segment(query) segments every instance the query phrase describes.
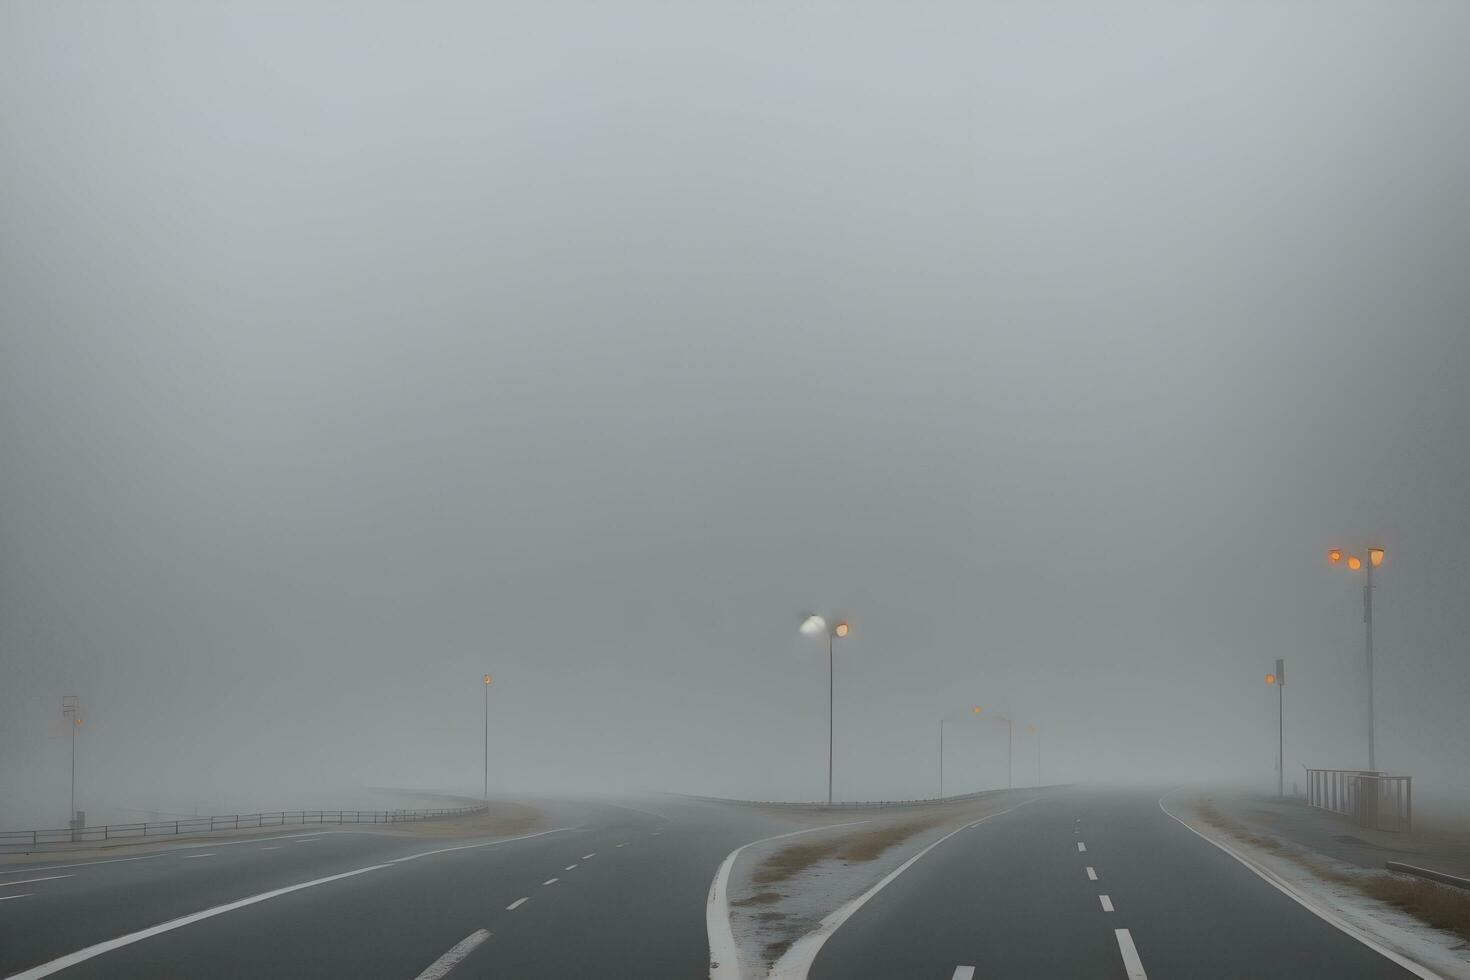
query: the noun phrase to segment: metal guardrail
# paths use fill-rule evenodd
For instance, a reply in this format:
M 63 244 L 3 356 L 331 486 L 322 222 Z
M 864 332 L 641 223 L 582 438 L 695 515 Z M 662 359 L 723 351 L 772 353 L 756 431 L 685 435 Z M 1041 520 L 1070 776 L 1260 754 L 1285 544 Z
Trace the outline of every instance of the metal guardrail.
M 345 810 L 282 811 L 187 818 L 168 821 L 102 825 L 77 829 L 60 829 L 17 831 L 0 831 L 0 846 L 30 845 L 176 836 L 222 830 L 249 829 L 274 826 L 413 822 L 435 818 L 455 816 L 484 811 L 488 805 L 481 804 L 462 808 L 370 811 Z
M 1390 861 L 1385 864 L 1386 870 L 1416 876 L 1464 890 L 1470 890 L 1470 879 L 1430 869 L 1423 868 L 1394 861 Z
M 1307 798 L 1309 805 L 1349 817 L 1361 826 L 1392 832 L 1408 832 L 1412 823 L 1412 777 L 1391 775 L 1373 771 L 1314 769 L 1305 766 L 1307 774 Z

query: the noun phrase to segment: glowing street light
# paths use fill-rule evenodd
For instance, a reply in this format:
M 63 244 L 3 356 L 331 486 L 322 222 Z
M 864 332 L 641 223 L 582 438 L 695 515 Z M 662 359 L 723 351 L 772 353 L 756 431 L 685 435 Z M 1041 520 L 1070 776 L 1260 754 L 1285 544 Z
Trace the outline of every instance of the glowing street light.
M 833 795 L 834 700 L 835 686 L 834 653 L 834 639 L 848 637 L 850 625 L 845 621 L 838 621 L 829 630 L 826 619 L 816 614 L 811 614 L 804 619 L 798 630 L 805 635 L 815 635 L 827 632 L 829 652 L 829 760 L 828 805 L 832 805 Z
M 1368 771 L 1376 771 L 1375 733 L 1374 724 L 1373 637 L 1372 599 L 1373 595 L 1373 569 L 1382 565 L 1385 559 L 1385 549 L 1370 546 L 1367 550 L 1368 558 L 1366 564 L 1358 555 L 1346 554 L 1346 565 L 1350 571 L 1363 571 L 1365 575 L 1364 594 L 1365 652 L 1368 698 Z M 1333 548 L 1328 551 L 1329 562 L 1337 566 L 1343 562 L 1344 553 L 1341 549 Z

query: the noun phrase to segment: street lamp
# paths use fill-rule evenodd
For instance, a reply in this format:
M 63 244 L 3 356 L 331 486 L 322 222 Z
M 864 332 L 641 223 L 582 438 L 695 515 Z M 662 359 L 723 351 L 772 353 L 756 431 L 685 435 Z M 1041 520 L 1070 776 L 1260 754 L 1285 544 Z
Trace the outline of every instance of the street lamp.
M 941 715 L 940 724 L 939 755 L 939 800 L 944 798 L 943 786 L 944 780 L 944 726 L 947 720 L 951 720 L 947 716 Z M 975 715 L 981 714 L 983 709 L 978 706 L 972 706 L 972 714 Z
M 488 695 L 492 680 L 491 675 L 487 673 L 483 675 L 484 699 L 485 704 L 484 715 L 484 783 L 483 798 L 488 802 Z
M 1007 725 L 1008 739 L 1008 789 L 1013 789 L 1013 719 L 1005 715 L 997 715 L 998 720 L 1004 721 Z
M 828 806 L 833 802 L 833 784 L 832 775 L 833 769 L 835 672 L 834 667 L 834 638 L 846 638 L 851 628 L 846 621 L 839 621 L 829 628 L 826 621 L 821 615 L 811 614 L 803 622 L 799 628 L 800 632 L 806 635 L 813 635 L 823 632 L 827 633 L 829 652 L 829 759 Z
M 1267 684 L 1275 686 L 1278 690 L 1278 796 L 1284 796 L 1284 660 L 1279 657 L 1276 661 L 1276 668 L 1274 673 L 1268 673 L 1265 678 Z
M 1373 569 L 1381 565 L 1385 558 L 1385 551 L 1381 548 L 1371 547 L 1367 549 L 1369 560 L 1365 563 L 1358 555 L 1346 555 L 1346 566 L 1353 571 L 1363 570 L 1365 574 L 1364 595 L 1364 612 L 1368 702 L 1368 771 L 1376 771 L 1375 736 L 1374 732 L 1373 635 L 1372 603 L 1373 589 Z M 1341 549 L 1333 548 L 1328 551 L 1329 562 L 1334 565 L 1342 563 L 1345 554 Z
M 70 722 L 69 726 L 71 738 L 71 790 L 69 820 L 69 826 L 74 832 L 77 828 L 75 797 L 75 777 L 76 773 L 75 762 L 75 739 L 77 730 L 82 724 L 80 701 L 79 696 L 66 694 L 63 698 L 62 713 Z
M 1027 725 L 1027 732 L 1035 736 L 1036 740 L 1036 786 L 1042 785 L 1041 772 L 1041 742 L 1040 727 L 1035 725 Z

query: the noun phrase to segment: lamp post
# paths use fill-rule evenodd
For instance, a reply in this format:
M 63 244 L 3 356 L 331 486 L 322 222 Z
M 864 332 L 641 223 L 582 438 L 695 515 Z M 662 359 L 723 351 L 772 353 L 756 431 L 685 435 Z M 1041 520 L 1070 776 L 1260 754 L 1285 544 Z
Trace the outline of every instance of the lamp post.
M 76 831 L 75 782 L 76 769 L 75 764 L 75 741 L 77 728 L 82 725 L 79 696 L 66 694 L 63 698 L 62 711 L 64 717 L 68 718 L 71 738 L 71 752 L 70 805 L 68 824 L 72 830 Z
M 492 679 L 489 673 L 483 675 L 484 699 L 484 781 L 483 798 L 488 802 L 488 694 Z
M 1276 668 L 1274 673 L 1268 673 L 1265 679 L 1267 684 L 1278 688 L 1278 796 L 1284 796 L 1284 660 L 1279 657 L 1276 661 Z
M 944 726 L 948 719 L 947 716 L 942 715 L 940 721 L 939 758 L 939 799 L 944 799 Z M 982 708 L 978 706 L 972 706 L 972 714 L 978 715 L 982 713 Z
M 998 715 L 997 718 L 1007 724 L 1008 740 L 1008 746 L 1007 750 L 1008 760 L 1008 780 L 1007 789 L 1013 789 L 1013 764 L 1014 760 L 1013 751 L 1013 720 L 1009 717 L 1005 715 Z
M 1364 602 L 1365 645 L 1368 700 L 1367 706 L 1368 734 L 1368 771 L 1376 771 L 1375 735 L 1374 731 L 1373 632 L 1372 600 L 1373 590 L 1373 569 L 1383 563 L 1385 556 L 1384 548 L 1369 547 L 1367 551 L 1370 559 L 1365 563 L 1356 555 L 1346 555 L 1346 564 L 1350 571 L 1364 570 L 1365 575 Z M 1328 551 L 1329 562 L 1335 566 L 1343 561 L 1345 555 L 1341 549 L 1334 548 Z
M 838 621 L 828 630 L 825 618 L 812 613 L 801 623 L 800 632 L 809 635 L 824 631 L 827 633 L 829 652 L 829 754 L 828 805 L 832 805 L 833 799 L 834 713 L 835 688 L 834 645 L 835 638 L 845 638 L 851 629 L 846 621 Z
M 1027 732 L 1034 735 L 1036 739 L 1036 786 L 1042 785 L 1041 774 L 1041 742 L 1040 727 L 1035 725 L 1027 725 Z

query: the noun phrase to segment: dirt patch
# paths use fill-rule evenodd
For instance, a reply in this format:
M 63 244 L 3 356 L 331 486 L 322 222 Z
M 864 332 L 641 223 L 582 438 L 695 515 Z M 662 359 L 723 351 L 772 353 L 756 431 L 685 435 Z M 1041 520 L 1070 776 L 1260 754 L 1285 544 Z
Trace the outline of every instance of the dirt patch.
M 401 824 L 376 825 L 373 832 L 419 837 L 439 838 L 493 836 L 509 836 L 542 829 L 545 824 L 545 817 L 540 810 L 528 805 L 509 802 L 490 802 L 487 810 L 458 817 L 441 818 Z
M 1465 939 L 1470 939 L 1470 892 L 1413 877 L 1391 874 L 1364 876 L 1356 880 L 1355 885 L 1367 895 L 1403 910 L 1432 927 L 1452 932 Z
M 1325 880 L 1356 885 L 1360 884 L 1361 876 L 1349 874 L 1339 870 L 1323 860 L 1286 845 L 1278 839 L 1256 833 L 1246 826 L 1224 815 L 1207 799 L 1196 804 L 1196 811 L 1202 820 L 1240 840 L 1257 848 L 1277 854 L 1307 869 L 1320 878 Z
M 789 845 L 767 858 L 753 873 L 752 882 L 764 885 L 785 881 L 824 860 L 833 859 L 849 862 L 864 862 L 873 860 L 893 846 L 942 822 L 938 816 L 883 825 L 817 842 L 805 842 Z
M 779 893 L 767 891 L 756 894 L 744 899 L 731 902 L 730 904 L 734 906 L 747 906 L 768 905 L 777 903 L 785 897 Z

